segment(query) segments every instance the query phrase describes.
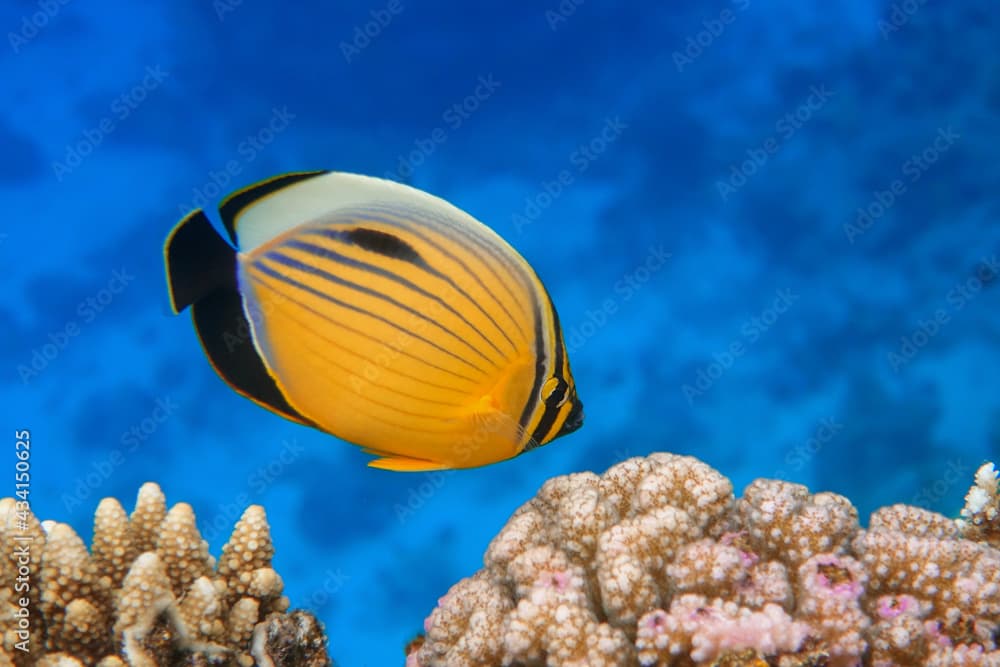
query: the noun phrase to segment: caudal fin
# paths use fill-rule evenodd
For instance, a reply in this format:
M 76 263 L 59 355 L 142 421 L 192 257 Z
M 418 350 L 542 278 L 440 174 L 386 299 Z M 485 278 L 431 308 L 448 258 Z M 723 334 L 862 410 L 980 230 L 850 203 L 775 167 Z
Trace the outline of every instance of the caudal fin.
M 220 377 L 236 391 L 257 403 L 293 421 L 310 425 L 310 421 L 290 405 L 261 357 L 253 340 L 253 328 L 247 316 L 237 284 L 236 252 L 214 229 L 203 211 L 199 209 L 182 219 L 171 232 L 165 243 L 164 252 L 171 306 L 176 314 L 191 306 L 194 325 L 209 361 Z
M 164 256 L 171 307 L 176 314 L 220 289 L 234 289 L 236 281 L 236 252 L 214 229 L 203 210 L 198 209 L 181 220 L 170 233 L 164 245 Z

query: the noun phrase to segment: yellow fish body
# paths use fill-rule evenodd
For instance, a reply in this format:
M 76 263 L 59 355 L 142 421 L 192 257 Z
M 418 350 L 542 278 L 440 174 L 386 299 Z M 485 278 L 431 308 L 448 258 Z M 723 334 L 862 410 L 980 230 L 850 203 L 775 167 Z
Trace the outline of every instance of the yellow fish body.
M 164 250 L 171 305 L 177 314 L 191 305 L 195 328 L 213 368 L 234 390 L 288 419 L 314 427 L 358 445 L 378 458 L 368 465 L 386 469 L 412 471 L 474 467 L 504 460 L 579 428 L 583 419 L 556 311 L 542 283 L 527 262 L 496 233 L 460 209 L 425 192 L 387 180 L 340 172 L 303 172 L 277 176 L 231 194 L 219 207 L 232 246 L 219 236 L 201 209 L 189 214 L 170 232 Z

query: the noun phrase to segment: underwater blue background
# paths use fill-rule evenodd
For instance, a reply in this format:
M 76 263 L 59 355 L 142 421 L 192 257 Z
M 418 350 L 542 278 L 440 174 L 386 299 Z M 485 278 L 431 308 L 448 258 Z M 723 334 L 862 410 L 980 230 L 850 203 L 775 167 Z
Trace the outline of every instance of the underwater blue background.
M 1000 451 L 1000 27 L 995 5 L 988 0 L 808 3 L 790 0 L 653 3 L 576 0 L 471 4 L 401 0 L 285 3 L 250 0 L 115 2 L 21 0 L 2 4 L 0 163 L 1 354 L 0 393 L 12 478 L 14 429 L 32 429 L 33 508 L 39 517 L 69 522 L 89 541 L 91 517 L 100 497 L 118 496 L 129 509 L 142 482 L 157 480 L 171 503 L 190 502 L 216 555 L 246 504 L 264 504 L 277 542 L 276 565 L 293 605 L 314 608 L 329 629 L 332 656 L 344 667 L 401 664 L 404 644 L 452 583 L 476 570 L 489 540 L 550 475 L 604 468 L 626 457 L 662 450 L 697 455 L 733 479 L 738 494 L 753 477 L 776 476 L 849 495 L 865 519 L 879 505 L 906 501 L 954 515 L 976 467 Z M 188 318 L 168 314 L 160 245 L 179 215 L 195 206 L 212 206 L 230 190 L 279 172 L 321 167 L 400 179 L 450 200 L 498 230 L 536 267 L 559 309 L 586 417 L 584 429 L 516 459 L 477 470 L 405 475 L 368 469 L 359 450 L 270 414 L 230 391 L 207 365 Z

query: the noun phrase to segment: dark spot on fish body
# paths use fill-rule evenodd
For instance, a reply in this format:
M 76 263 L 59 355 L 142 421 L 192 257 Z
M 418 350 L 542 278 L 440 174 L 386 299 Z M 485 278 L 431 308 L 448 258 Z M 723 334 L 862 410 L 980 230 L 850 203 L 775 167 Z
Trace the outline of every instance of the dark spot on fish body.
M 390 257 L 403 260 L 422 267 L 427 267 L 426 263 L 417 251 L 409 244 L 395 235 L 376 230 L 364 228 L 355 228 L 342 233 L 341 237 L 345 241 L 358 246 L 366 250 Z

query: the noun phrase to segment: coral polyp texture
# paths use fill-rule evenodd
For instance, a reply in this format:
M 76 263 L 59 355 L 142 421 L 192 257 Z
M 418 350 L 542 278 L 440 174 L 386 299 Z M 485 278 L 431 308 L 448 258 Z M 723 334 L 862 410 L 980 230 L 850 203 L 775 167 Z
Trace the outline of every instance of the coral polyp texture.
M 270 566 L 274 551 L 265 511 L 259 506 L 249 506 L 237 523 L 216 564 L 199 532 L 191 506 L 181 502 L 167 510 L 164 496 L 157 484 L 147 483 L 141 488 L 131 517 L 116 499 L 105 498 L 95 512 L 92 546 L 89 552 L 81 538 L 66 524 L 38 520 L 13 498 L 0 499 L 0 632 L 0 665 L 78 667 L 86 665 L 147 667 L 220 665 L 276 667 L 298 665 L 317 667 L 329 665 L 324 631 L 310 612 L 289 610 L 281 578 Z
M 482 570 L 454 585 L 426 620 L 424 637 L 410 645 L 407 667 L 476 667 L 495 665 L 523 667 L 700 666 L 805 667 L 999 665 L 1000 579 L 997 475 L 991 463 L 980 468 L 959 521 L 905 504 L 876 511 L 862 530 L 855 507 L 841 495 L 810 492 L 801 485 L 775 480 L 756 480 L 736 499 L 730 481 L 700 460 L 666 453 L 622 461 L 601 475 L 582 473 L 549 479 L 534 498 L 518 509 L 488 547 Z

